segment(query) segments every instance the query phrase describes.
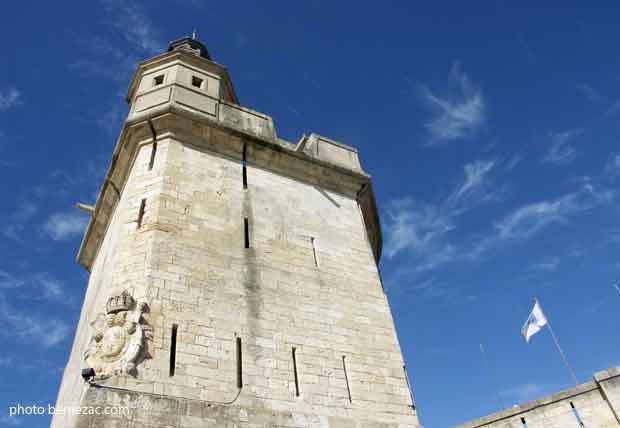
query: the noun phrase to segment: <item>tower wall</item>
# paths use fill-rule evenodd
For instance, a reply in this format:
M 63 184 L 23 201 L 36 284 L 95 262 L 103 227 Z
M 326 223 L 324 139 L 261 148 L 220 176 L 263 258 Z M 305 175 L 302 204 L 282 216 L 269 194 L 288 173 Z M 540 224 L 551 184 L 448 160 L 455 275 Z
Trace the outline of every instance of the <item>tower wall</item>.
M 110 290 L 117 286 L 125 286 L 134 289 L 138 297 L 145 295 L 147 279 L 144 274 L 147 264 L 146 256 L 150 247 L 147 235 L 136 232 L 136 224 L 141 198 L 158 191 L 163 180 L 153 172 L 147 172 L 148 159 L 150 155 L 150 147 L 142 145 L 134 165 L 135 154 L 125 153 L 127 165 L 131 165 L 126 182 L 114 183 L 111 178 L 104 183 L 100 197 L 101 210 L 110 212 L 109 223 L 105 226 L 97 256 L 92 265 L 87 288 L 69 360 L 65 368 L 56 407 L 76 406 L 83 404 L 82 399 L 88 387 L 81 376 L 81 370 L 87 367 L 84 356 L 89 344 L 92 340 L 92 325 L 105 305 Z M 70 427 L 75 419 L 68 413 L 54 415 L 52 427 Z M 165 158 L 165 147 L 160 154 L 161 159 Z M 150 209 L 144 214 L 147 219 L 151 214 Z
M 73 418 L 54 417 L 53 427 L 129 426 L 134 427 L 254 426 L 267 427 L 414 427 L 418 424 L 388 303 L 382 289 L 376 263 L 381 248 L 369 179 L 363 172 L 354 149 L 313 134 L 295 146 L 276 138 L 271 118 L 230 102 L 236 99 L 225 74 L 187 54 L 172 53 L 152 61 L 137 74 L 129 96 L 132 106 L 78 259 L 92 271 L 76 337 L 59 396 L 58 405 L 130 406 L 130 415 L 84 415 Z M 86 385 L 79 374 L 106 346 L 107 335 L 96 336 L 92 330 L 108 331 L 125 314 L 135 320 L 142 338 L 140 352 L 128 365 L 115 365 L 113 371 Z M 220 81 L 219 99 L 207 91 L 191 93 L 214 104 L 213 115 L 184 92 L 189 75 L 178 71 L 200 66 Z M 121 289 L 136 301 L 131 310 L 115 313 L 108 308 L 110 296 L 119 297 Z M 136 329 L 127 329 L 126 337 L 137 337 Z M 168 69 L 162 82 L 152 80 Z M 242 389 L 236 386 L 241 367 Z

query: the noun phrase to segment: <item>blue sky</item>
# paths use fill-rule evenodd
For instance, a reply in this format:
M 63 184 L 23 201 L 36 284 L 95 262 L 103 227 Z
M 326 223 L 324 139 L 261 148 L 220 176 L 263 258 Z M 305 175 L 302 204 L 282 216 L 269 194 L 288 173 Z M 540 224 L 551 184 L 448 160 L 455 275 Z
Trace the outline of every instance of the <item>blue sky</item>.
M 77 201 L 93 203 L 127 109 L 123 99 L 137 61 L 162 52 L 169 41 L 196 29 L 216 60 L 229 68 L 242 104 L 273 116 L 280 136 L 295 142 L 303 132 L 316 132 L 359 148 L 365 169 L 372 175 L 382 217 L 385 244 L 381 268 L 424 426 L 445 427 L 498 410 L 500 400 L 510 405 L 572 385 L 547 331 L 537 334 L 527 346 L 519 332 L 537 295 L 582 383 L 596 371 L 618 364 L 619 293 L 611 286 L 620 277 L 620 193 L 620 57 L 617 53 L 619 7 L 615 1 L 587 8 L 583 2 L 547 2 L 545 7 L 515 7 L 509 2 L 383 2 L 219 2 L 210 1 L 140 2 L 110 0 L 87 2 L 4 2 L 0 35 L 5 42 L 0 55 L 0 324 L 0 426 L 47 427 L 47 418 L 10 419 L 5 414 L 9 404 L 54 404 L 88 277 L 74 262 L 86 218 L 71 206 Z M 478 349 L 483 342 L 498 382 L 494 384 Z

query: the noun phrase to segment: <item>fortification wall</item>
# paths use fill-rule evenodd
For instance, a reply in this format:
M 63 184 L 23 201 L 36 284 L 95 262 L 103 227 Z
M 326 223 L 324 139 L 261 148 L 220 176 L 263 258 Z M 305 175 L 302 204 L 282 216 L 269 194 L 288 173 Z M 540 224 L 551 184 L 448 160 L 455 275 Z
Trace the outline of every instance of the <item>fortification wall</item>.
M 595 374 L 592 382 L 585 383 L 573 388 L 496 413 L 459 425 L 463 428 L 562 428 L 571 427 L 598 428 L 615 428 L 620 426 L 619 412 L 620 408 L 620 368 L 612 368 Z

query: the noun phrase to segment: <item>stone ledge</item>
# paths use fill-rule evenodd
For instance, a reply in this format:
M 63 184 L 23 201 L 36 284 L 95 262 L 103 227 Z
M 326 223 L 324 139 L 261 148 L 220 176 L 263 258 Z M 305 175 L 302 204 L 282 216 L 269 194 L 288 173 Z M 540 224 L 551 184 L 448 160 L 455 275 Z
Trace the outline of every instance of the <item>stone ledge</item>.
M 595 382 L 601 382 L 607 380 L 611 378 L 620 376 L 620 367 L 613 367 L 615 368 L 611 368 L 595 373 L 594 378 Z
M 480 427 L 506 419 L 542 407 L 582 394 L 599 389 L 598 383 L 607 379 L 620 376 L 620 368 L 611 368 L 606 370 L 598 372 L 594 375 L 594 380 L 538 399 L 530 401 L 520 405 L 516 405 L 511 408 L 457 425 L 461 428 L 473 428 Z

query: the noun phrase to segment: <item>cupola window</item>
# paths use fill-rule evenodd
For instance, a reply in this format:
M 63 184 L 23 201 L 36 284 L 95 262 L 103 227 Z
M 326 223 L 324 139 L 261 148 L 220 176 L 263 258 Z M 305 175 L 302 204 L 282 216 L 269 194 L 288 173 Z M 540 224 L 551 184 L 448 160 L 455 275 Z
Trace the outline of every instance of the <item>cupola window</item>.
M 164 80 L 164 76 L 163 74 L 161 75 L 155 76 L 153 80 L 153 86 L 157 86 L 163 84 Z
M 203 83 L 203 79 L 200 78 L 195 76 L 192 76 L 192 86 L 199 88 L 202 88 Z

